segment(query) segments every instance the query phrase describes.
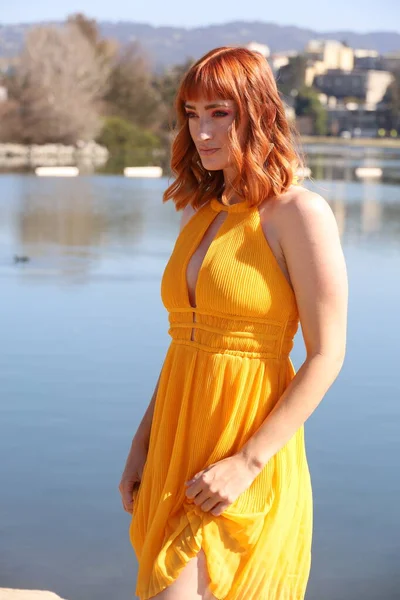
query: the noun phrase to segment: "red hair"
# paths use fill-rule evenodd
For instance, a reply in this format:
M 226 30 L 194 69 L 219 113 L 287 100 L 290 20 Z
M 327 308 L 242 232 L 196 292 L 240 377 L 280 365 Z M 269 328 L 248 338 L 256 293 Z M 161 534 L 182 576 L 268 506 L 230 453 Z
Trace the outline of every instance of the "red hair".
M 222 193 L 224 186 L 223 170 L 209 171 L 204 168 L 191 136 L 184 106 L 187 101 L 203 98 L 209 101 L 218 98 L 234 100 L 238 113 L 229 132 L 230 148 L 237 175 L 231 183 L 233 190 L 241 197 L 250 199 L 250 205 L 257 205 L 266 198 L 275 197 L 285 192 L 293 182 L 298 168 L 304 164 L 294 147 L 294 138 L 298 135 L 296 129 L 287 120 L 283 103 L 280 97 L 273 74 L 267 61 L 261 54 L 242 47 L 219 47 L 209 52 L 190 67 L 184 76 L 176 95 L 174 105 L 177 116 L 176 134 L 172 146 L 171 169 L 177 179 L 163 193 L 163 202 L 173 198 L 177 210 L 182 209 L 189 203 L 196 208 Z M 237 127 L 245 116 L 249 119 L 243 152 L 237 136 Z

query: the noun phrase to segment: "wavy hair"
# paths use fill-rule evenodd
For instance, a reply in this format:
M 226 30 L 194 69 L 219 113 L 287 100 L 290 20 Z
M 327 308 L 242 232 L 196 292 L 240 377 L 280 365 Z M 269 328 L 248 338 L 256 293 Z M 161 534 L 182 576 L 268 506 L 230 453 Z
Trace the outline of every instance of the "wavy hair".
M 163 202 L 173 198 L 176 210 L 182 210 L 189 202 L 195 209 L 214 197 L 220 197 L 225 188 L 223 170 L 208 171 L 203 165 L 191 136 L 184 106 L 188 100 L 196 101 L 201 97 L 209 101 L 218 98 L 234 100 L 238 112 L 229 131 L 229 141 L 232 160 L 236 175 L 230 183 L 232 190 L 227 197 L 236 192 L 240 197 L 248 198 L 251 205 L 257 205 L 267 198 L 277 197 L 288 189 L 294 180 L 298 180 L 297 171 L 304 163 L 295 146 L 295 141 L 299 136 L 294 126 L 287 119 L 272 71 L 265 57 L 259 53 L 243 47 L 219 47 L 209 52 L 191 66 L 181 80 L 174 104 L 177 120 L 170 161 L 171 171 L 177 178 L 163 193 Z M 247 115 L 249 121 L 243 151 L 237 136 L 238 126 Z

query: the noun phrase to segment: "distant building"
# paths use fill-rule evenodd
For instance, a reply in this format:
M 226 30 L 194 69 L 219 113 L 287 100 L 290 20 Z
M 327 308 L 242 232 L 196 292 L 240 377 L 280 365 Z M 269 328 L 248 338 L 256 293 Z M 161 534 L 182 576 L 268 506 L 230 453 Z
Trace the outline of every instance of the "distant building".
M 346 130 L 352 135 L 365 136 L 376 136 L 379 128 L 385 126 L 385 107 L 382 102 L 388 87 L 393 80 L 393 71 L 400 69 L 400 51 L 382 56 L 374 49 L 353 49 L 344 42 L 333 40 L 310 40 L 302 53 L 295 54 L 303 59 L 293 63 L 291 68 L 291 56 L 287 54 L 272 54 L 269 62 L 275 67 L 281 87 L 289 83 L 295 88 L 290 91 L 288 100 L 294 99 L 301 85 L 312 86 L 317 90 L 319 100 L 326 110 L 328 132 L 335 136 Z M 307 118 L 296 117 L 297 129 L 303 134 L 313 134 L 313 120 L 307 114 Z
M 354 64 L 354 69 L 359 70 L 386 70 L 383 58 L 376 50 L 366 49 L 354 49 L 354 56 L 355 57 Z
M 354 50 L 343 43 L 336 40 L 310 40 L 306 45 L 304 51 L 304 55 L 315 63 L 322 63 L 325 70 L 332 69 L 352 70 L 354 67 Z
M 270 55 L 270 49 L 267 45 L 259 43 L 254 41 L 247 44 L 246 47 L 249 50 L 257 52 L 261 54 L 267 59 Z
M 289 57 L 286 55 L 273 55 L 272 57 L 271 55 L 269 62 L 271 67 L 274 72 L 278 71 L 281 67 L 286 66 L 289 62 Z
M 314 87 L 315 87 L 327 96 L 335 96 L 337 99 L 354 98 L 365 104 L 367 109 L 374 109 L 379 102 L 381 102 L 386 91 L 393 79 L 393 75 L 387 71 L 357 70 L 347 72 L 337 69 L 330 69 L 325 73 L 316 76 L 313 82 Z
M 298 55 L 298 51 L 289 51 L 285 52 L 273 53 L 270 56 L 268 61 L 273 72 L 275 75 L 281 67 L 288 65 L 290 58 Z
M 316 77 L 317 76 L 326 72 L 326 68 L 323 62 L 319 61 L 313 62 L 309 59 L 305 70 L 304 83 L 306 86 L 311 87 Z
M 336 40 L 310 40 L 306 45 L 303 54 L 307 61 L 307 65 L 305 75 L 305 86 L 312 86 L 316 76 L 326 73 L 330 69 L 342 69 L 350 72 L 354 67 L 354 50 L 343 43 Z
M 383 62 L 386 70 L 393 72 L 396 71 L 400 71 L 400 49 L 399 51 L 390 53 L 383 55 Z
M 368 57 L 375 58 L 380 56 L 378 51 L 371 49 L 360 48 L 356 48 L 355 50 L 354 48 L 354 54 L 355 58 L 361 58 Z
M 374 57 L 370 56 L 366 56 L 362 57 L 355 57 L 355 64 L 354 68 L 357 70 L 376 70 L 374 71 L 383 70 L 387 70 L 385 64 L 383 57 L 381 56 Z
M 379 128 L 385 126 L 385 118 L 382 112 L 378 109 L 367 109 L 362 105 L 337 103 L 337 106 L 330 106 L 326 107 L 327 121 L 328 130 L 331 134 L 336 135 L 343 131 L 347 131 L 352 134 L 356 131 L 363 136 L 376 137 Z

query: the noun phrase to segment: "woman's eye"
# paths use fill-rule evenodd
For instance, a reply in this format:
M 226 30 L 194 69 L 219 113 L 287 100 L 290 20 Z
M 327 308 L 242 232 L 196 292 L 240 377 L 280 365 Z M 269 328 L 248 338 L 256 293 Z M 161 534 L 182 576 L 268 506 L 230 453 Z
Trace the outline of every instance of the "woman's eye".
M 228 116 L 229 113 L 222 111 L 215 111 L 212 116 L 215 117 L 213 116 L 223 117 Z M 192 113 L 186 112 L 186 116 L 189 118 L 195 117 L 198 116 L 194 113 Z

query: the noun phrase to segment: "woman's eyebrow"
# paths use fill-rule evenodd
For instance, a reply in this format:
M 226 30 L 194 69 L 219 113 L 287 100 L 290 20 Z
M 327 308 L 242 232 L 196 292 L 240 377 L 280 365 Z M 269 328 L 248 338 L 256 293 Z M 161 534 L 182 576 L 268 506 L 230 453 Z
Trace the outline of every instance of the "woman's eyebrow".
M 207 105 L 205 107 L 206 110 L 213 108 L 215 108 L 221 106 L 227 108 L 228 108 L 228 106 L 227 104 L 219 103 L 215 103 Z M 185 104 L 185 108 L 195 109 L 195 106 L 187 104 Z

